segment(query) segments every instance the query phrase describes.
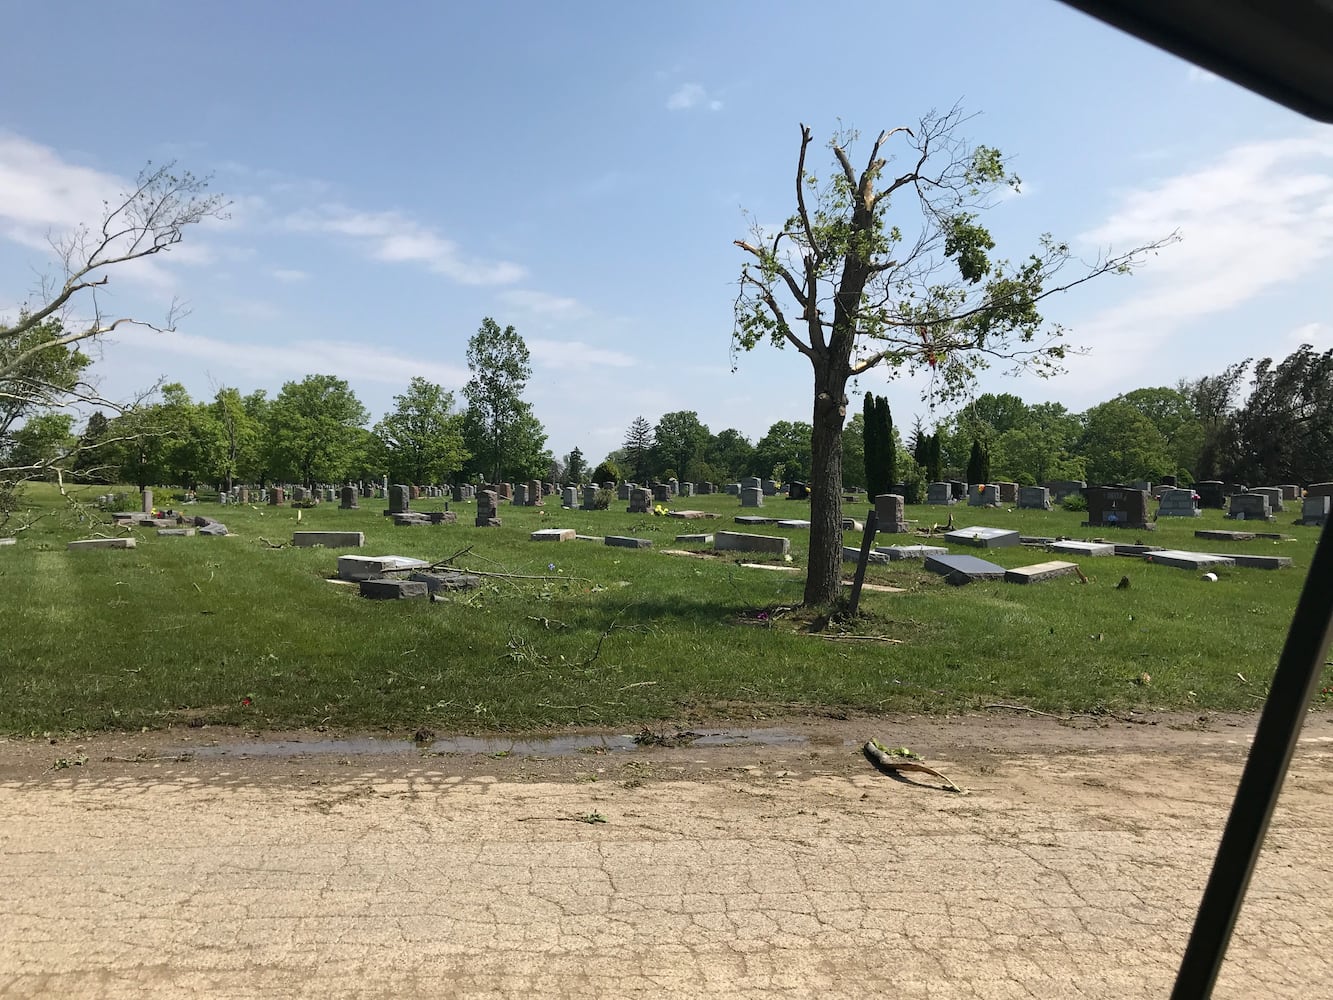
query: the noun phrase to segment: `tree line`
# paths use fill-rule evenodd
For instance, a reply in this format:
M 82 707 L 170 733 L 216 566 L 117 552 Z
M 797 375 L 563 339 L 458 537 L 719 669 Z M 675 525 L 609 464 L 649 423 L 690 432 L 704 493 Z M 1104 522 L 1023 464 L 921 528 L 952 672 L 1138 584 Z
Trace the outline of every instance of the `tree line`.
M 150 396 L 110 412 L 97 408 L 79 430 L 70 411 L 49 405 L 52 401 L 67 401 L 91 361 L 74 347 L 58 345 L 35 356 L 42 366 L 39 383 L 52 389 L 45 396 L 6 397 L 0 407 L 0 468 L 16 482 L 36 474 L 139 485 L 174 484 L 192 489 L 206 484 L 228 489 L 235 483 L 297 482 L 309 485 L 375 479 L 386 474 L 395 481 L 418 483 L 547 477 L 553 462 L 543 427 L 522 395 L 531 371 L 527 347 L 512 326 L 503 329 L 488 317 L 469 342 L 467 356 L 472 375 L 462 391 L 464 405 L 458 406 L 453 392 L 416 376 L 379 421 L 369 427 L 370 415 L 345 379 L 319 373 L 286 383 L 276 395 L 224 385 L 209 399 L 195 400 L 179 382 L 165 385 Z M 29 338 L 60 339 L 61 324 L 53 318 L 29 331 Z

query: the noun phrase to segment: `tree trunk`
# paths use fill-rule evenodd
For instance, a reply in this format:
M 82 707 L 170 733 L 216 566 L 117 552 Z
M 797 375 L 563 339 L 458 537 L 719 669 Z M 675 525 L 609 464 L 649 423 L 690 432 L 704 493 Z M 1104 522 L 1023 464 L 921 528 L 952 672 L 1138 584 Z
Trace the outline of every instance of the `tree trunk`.
M 816 364 L 812 428 L 811 514 L 810 541 L 804 603 L 808 606 L 831 606 L 840 599 L 843 537 L 841 505 L 842 491 L 842 447 L 841 436 L 846 410 L 846 372 L 819 371 Z

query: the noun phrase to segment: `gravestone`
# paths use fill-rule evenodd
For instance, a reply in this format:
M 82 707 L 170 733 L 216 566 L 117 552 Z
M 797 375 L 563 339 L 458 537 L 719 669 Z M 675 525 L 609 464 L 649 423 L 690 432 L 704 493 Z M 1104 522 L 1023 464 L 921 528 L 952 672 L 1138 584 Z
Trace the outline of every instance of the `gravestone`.
M 904 498 L 897 494 L 882 494 L 875 497 L 874 501 L 877 518 L 877 533 L 907 533 L 911 530 L 904 517 Z
M 735 532 L 715 532 L 713 544 L 715 551 L 738 551 L 761 552 L 784 556 L 790 554 L 790 539 L 780 536 L 769 536 Z
M 1284 484 L 1280 486 L 1283 500 L 1297 501 L 1302 499 L 1302 492 L 1299 485 L 1291 484 Z
M 1152 483 L 1145 480 L 1135 480 L 1128 484 L 1129 488 L 1140 490 L 1150 493 L 1152 492 Z
M 526 484 L 519 483 L 514 487 L 513 500 L 514 505 L 519 506 L 523 506 L 527 505 L 528 499 L 528 488 Z
M 1262 494 L 1245 492 L 1232 494 L 1230 498 L 1230 506 L 1226 516 L 1231 519 L 1240 520 L 1259 520 L 1268 521 L 1274 519 L 1269 506 L 1268 497 Z
M 684 498 L 689 498 L 695 496 L 695 484 L 691 482 L 680 482 L 680 496 Z
M 1115 554 L 1115 546 L 1110 543 L 1065 540 L 1052 543 L 1047 547 L 1052 551 L 1064 554 L 1077 555 L 1088 557 L 1108 557 Z
M 1157 512 L 1159 517 L 1202 517 L 1202 512 L 1195 506 L 1193 490 L 1187 489 L 1168 488 L 1161 493 L 1159 508 Z
M 1330 509 L 1333 504 L 1333 497 L 1322 495 L 1320 496 L 1310 496 L 1305 498 L 1302 505 L 1302 515 L 1301 524 L 1307 526 L 1323 526 L 1328 522 L 1330 515 Z
M 535 531 L 530 534 L 530 541 L 552 541 L 557 542 L 574 541 L 577 532 L 573 529 L 548 528 Z
M 1222 509 L 1225 505 L 1224 484 L 1219 481 L 1209 480 L 1196 483 L 1194 488 L 1200 498 L 1200 507 Z
M 733 518 L 735 523 L 748 526 L 777 524 L 779 519 L 775 517 L 744 515 L 738 515 Z
M 1129 528 L 1140 530 L 1154 530 L 1149 514 L 1149 495 L 1147 491 L 1115 486 L 1087 487 L 1082 493 L 1087 500 L 1088 516 L 1083 526 Z
M 679 495 L 679 480 L 675 478 L 672 478 L 667 481 L 666 485 L 668 488 L 669 496 L 672 497 Z
M 120 538 L 95 538 L 71 541 L 67 543 L 67 551 L 75 551 L 93 549 L 136 549 L 136 539 L 129 537 Z
M 498 498 L 507 501 L 512 501 L 514 494 L 514 488 L 512 484 L 506 483 L 500 483 L 497 490 Z
M 740 489 L 758 489 L 762 491 L 762 480 L 757 477 L 746 477 L 741 480 L 740 485 Z
M 984 548 L 1017 547 L 1021 541 L 1018 531 L 982 526 L 975 526 L 944 533 L 942 537 L 950 543 L 974 546 Z
M 779 492 L 780 484 L 773 480 L 769 479 L 764 481 L 762 485 L 762 489 L 765 496 L 774 496 Z
M 1023 567 L 1007 569 L 1003 578 L 1007 583 L 1028 584 L 1043 581 L 1069 575 L 1075 575 L 1080 571 L 1076 563 L 1057 561 L 1049 561 Z
M 292 491 L 292 503 L 306 503 L 309 499 L 309 491 L 303 486 L 295 486 Z
M 926 504 L 931 505 L 950 505 L 955 502 L 950 482 L 934 482 L 927 485 Z
M 1007 482 L 1001 482 L 995 484 L 998 491 L 999 501 L 1002 503 L 1017 504 L 1018 500 L 1019 487 L 1017 483 Z
M 595 484 L 585 486 L 583 490 L 583 505 L 584 509 L 591 510 L 595 508 L 598 489 Z
M 630 497 L 630 491 L 635 487 L 634 483 L 627 481 L 619 483 L 617 489 L 617 499 L 623 501 L 628 501 Z
M 1258 487 L 1251 490 L 1250 493 L 1264 495 L 1268 500 L 1268 504 L 1270 512 L 1274 513 L 1286 511 L 1283 502 L 1283 493 L 1281 487 Z
M 739 483 L 731 483 L 725 485 L 724 489 L 726 494 L 735 496 L 739 496 L 743 485 Z
M 663 503 L 669 502 L 671 498 L 671 490 L 669 484 L 663 483 L 659 483 L 652 486 L 653 496 L 654 500 Z
M 711 534 L 701 533 L 699 534 L 683 534 L 675 536 L 676 543 L 712 545 L 715 537 Z
M 389 515 L 407 513 L 410 509 L 409 488 L 405 485 L 392 485 L 389 491 L 388 500 L 389 506 L 385 514 Z
M 269 505 L 276 506 L 280 506 L 286 503 L 285 489 L 275 486 L 269 494 Z
M 795 500 L 808 500 L 810 495 L 807 483 L 798 481 L 792 481 L 788 483 L 788 499 Z
M 639 549 L 644 549 L 651 548 L 652 544 L 651 540 L 627 536 L 605 536 L 602 542 L 606 545 L 616 547 Z
M 843 546 L 842 553 L 843 562 L 850 563 L 860 563 L 860 548 L 852 546 Z M 867 564 L 886 564 L 890 563 L 890 557 L 886 554 L 877 550 L 872 550 L 867 553 Z
M 246 486 L 239 489 L 239 495 L 240 503 L 245 504 L 249 504 L 251 499 L 250 494 L 250 490 Z
M 1073 480 L 1052 480 L 1041 484 L 1050 491 L 1054 505 L 1062 504 L 1066 497 L 1073 495 L 1081 494 L 1086 488 L 1086 482 Z
M 1173 568 L 1194 569 L 1205 569 L 1215 566 L 1227 567 L 1234 565 L 1234 560 L 1228 557 L 1204 553 L 1162 549 L 1147 553 L 1143 557 L 1145 561 Z
M 154 498 L 152 488 L 146 488 L 142 491 L 141 504 L 141 512 L 151 514 L 154 508 L 153 504 Z
M 361 597 L 372 599 L 409 599 L 426 597 L 429 592 L 426 583 L 414 580 L 394 578 L 374 578 L 360 581 L 359 588 Z
M 898 561 L 919 559 L 923 560 L 929 556 L 948 555 L 948 549 L 940 546 L 920 545 L 900 545 L 896 546 L 882 546 L 876 547 L 876 551 L 887 555 L 890 561 Z
M 758 508 L 764 506 L 763 499 L 763 491 L 759 488 L 745 487 L 740 491 L 741 506 L 747 508 Z
M 463 487 L 458 484 L 454 484 L 451 488 L 451 498 L 453 502 L 463 502 Z
M 1017 505 L 1021 509 L 1028 509 L 1051 510 L 1052 504 L 1049 490 L 1045 487 L 1023 486 L 1018 489 Z
M 530 480 L 527 484 L 527 505 L 532 506 L 538 506 L 542 505 L 543 492 L 541 482 L 537 480 Z
M 474 523 L 478 527 L 499 527 L 502 523 L 497 515 L 498 509 L 498 497 L 496 492 L 492 490 L 482 490 L 477 495 L 477 512 Z
M 713 495 L 716 491 L 716 487 L 714 483 L 707 481 L 699 484 L 699 492 L 703 495 Z
M 563 489 L 562 498 L 562 505 L 567 508 L 571 509 L 575 509 L 579 508 L 578 492 L 577 488 L 573 486 L 568 486 Z
M 340 492 L 340 509 L 348 510 L 353 509 L 359 509 L 357 491 L 354 487 L 348 486 L 344 486 Z
M 1166 475 L 1161 477 L 1162 480 L 1161 485 L 1169 488 L 1176 488 L 1178 484 L 1177 477 L 1173 475 Z
M 973 507 L 988 506 L 999 506 L 1000 502 L 997 485 L 992 484 L 971 484 L 968 493 L 968 505 Z
M 426 516 L 432 525 L 452 524 L 457 523 L 458 517 L 457 513 L 448 510 L 442 511 L 429 512 Z
M 930 556 L 925 559 L 924 566 L 926 570 L 944 575 L 949 583 L 959 585 L 979 580 L 1001 580 L 1006 572 L 1003 567 L 970 555 L 961 555 L 947 554 Z
M 416 500 L 421 498 L 421 490 L 419 486 L 413 484 L 408 486 L 408 497 L 409 501 Z
M 968 494 L 968 483 L 958 480 L 950 480 L 949 482 L 952 498 L 956 501 L 965 499 Z
M 643 487 L 634 486 L 629 492 L 629 505 L 626 513 L 637 514 L 646 514 L 651 512 L 652 500 L 650 491 Z
M 355 582 L 380 576 L 388 572 L 427 568 L 430 564 L 424 560 L 409 557 L 395 556 L 364 556 L 352 555 L 339 557 L 337 563 L 337 577 L 342 580 Z

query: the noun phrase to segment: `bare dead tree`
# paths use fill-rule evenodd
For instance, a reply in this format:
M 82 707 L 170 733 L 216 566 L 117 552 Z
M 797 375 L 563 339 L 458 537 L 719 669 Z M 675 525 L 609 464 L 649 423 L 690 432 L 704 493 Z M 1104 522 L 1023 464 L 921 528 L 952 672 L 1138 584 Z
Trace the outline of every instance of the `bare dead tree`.
M 156 322 L 134 316 L 115 316 L 105 313 L 99 294 L 119 267 L 163 253 L 180 243 L 187 228 L 208 218 L 224 218 L 227 204 L 222 196 L 208 193 L 209 180 L 175 168 L 174 163 L 149 164 L 139 173 L 132 188 L 113 201 L 106 201 L 100 223 L 82 225 L 71 233 L 49 239 L 59 265 L 58 275 L 43 281 L 33 301 L 26 303 L 15 323 L 0 326 L 0 491 L 12 498 L 15 486 L 69 460 L 70 455 L 58 455 L 37 464 L 6 462 L 13 426 L 37 412 L 83 403 L 119 410 L 114 402 L 103 398 L 93 383 L 82 376 L 91 359 L 83 352 L 105 335 L 128 324 L 163 332 L 172 331 L 188 311 L 180 301 L 173 301 L 164 318 Z

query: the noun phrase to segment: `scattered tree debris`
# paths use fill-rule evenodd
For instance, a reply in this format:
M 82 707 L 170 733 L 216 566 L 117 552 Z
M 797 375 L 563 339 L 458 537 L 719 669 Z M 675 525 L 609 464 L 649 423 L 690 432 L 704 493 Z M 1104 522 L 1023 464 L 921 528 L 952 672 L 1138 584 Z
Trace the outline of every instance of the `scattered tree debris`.
M 691 731 L 678 731 L 672 735 L 665 732 L 654 732 L 645 726 L 632 740 L 638 746 L 651 746 L 671 748 L 686 746 L 701 738 L 702 734 Z
M 965 790 L 939 771 L 923 763 L 921 756 L 904 747 L 890 749 L 885 747 L 876 740 L 872 739 L 863 746 L 864 755 L 878 768 L 888 773 L 911 772 L 925 773 L 944 782 L 950 790 L 960 794 L 966 794 Z

